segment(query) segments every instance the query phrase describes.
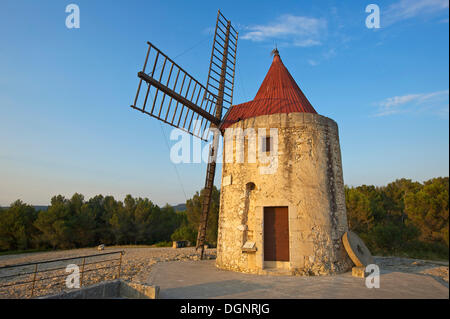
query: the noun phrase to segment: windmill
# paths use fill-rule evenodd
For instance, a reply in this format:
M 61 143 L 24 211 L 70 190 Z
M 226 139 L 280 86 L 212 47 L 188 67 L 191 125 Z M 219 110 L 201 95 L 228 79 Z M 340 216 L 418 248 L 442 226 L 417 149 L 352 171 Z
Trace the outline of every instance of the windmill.
M 202 206 L 202 213 L 198 231 L 196 249 L 200 249 L 200 258 L 203 258 L 208 216 L 216 167 L 217 152 L 220 136 L 219 127 L 223 118 L 221 114 L 232 106 L 235 71 L 238 33 L 219 10 L 217 17 L 206 87 L 202 84 L 151 43 L 147 41 L 148 47 L 143 68 L 138 74 L 139 82 L 137 91 L 132 108 L 151 116 L 165 123 L 182 130 L 202 140 L 207 141 L 212 128 L 216 128 L 213 132 L 213 140 L 209 152 Z

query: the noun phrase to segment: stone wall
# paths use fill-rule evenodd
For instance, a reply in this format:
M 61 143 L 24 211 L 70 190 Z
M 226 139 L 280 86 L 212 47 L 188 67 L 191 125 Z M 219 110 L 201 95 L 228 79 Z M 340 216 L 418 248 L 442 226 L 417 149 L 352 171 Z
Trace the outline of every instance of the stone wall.
M 349 270 L 352 264 L 344 249 L 341 238 L 348 228 L 346 214 L 343 176 L 337 124 L 331 119 L 317 114 L 303 113 L 293 113 L 260 116 L 237 122 L 227 130 L 235 128 L 247 129 L 254 128 L 257 135 L 247 134 L 244 138 L 244 163 L 227 162 L 231 151 L 236 159 L 240 152 L 236 143 L 230 143 L 225 132 L 218 237 L 216 265 L 220 268 L 253 273 L 264 273 L 265 269 L 273 266 L 289 270 L 293 274 L 312 274 L 317 275 L 341 272 Z M 264 263 L 264 220 L 263 220 L 265 206 L 287 206 L 289 211 L 289 240 L 290 262 Z M 249 163 L 252 157 L 252 149 L 247 147 L 255 141 L 261 142 L 258 128 L 266 128 L 268 134 L 269 128 L 276 129 L 278 136 L 278 156 L 273 156 L 271 164 L 261 162 L 259 153 L 255 163 Z M 254 242 L 257 250 L 243 252 L 242 246 L 247 242 Z M 272 173 L 263 172 L 268 167 L 272 169 Z
M 115 279 L 117 280 L 107 281 L 84 287 L 77 289 L 67 289 L 64 291 L 57 294 L 40 297 L 37 299 L 114 299 L 118 298 L 123 299 L 158 299 L 159 293 L 159 286 L 154 286 L 140 283 L 136 283 Z

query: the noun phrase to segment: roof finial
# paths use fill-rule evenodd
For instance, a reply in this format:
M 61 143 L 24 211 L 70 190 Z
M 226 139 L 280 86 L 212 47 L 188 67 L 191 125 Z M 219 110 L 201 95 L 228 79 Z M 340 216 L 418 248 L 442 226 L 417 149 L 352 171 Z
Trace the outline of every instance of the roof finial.
M 279 52 L 277 48 L 277 46 L 275 43 L 275 50 L 274 48 L 271 52 L 271 55 L 275 56 L 279 56 Z

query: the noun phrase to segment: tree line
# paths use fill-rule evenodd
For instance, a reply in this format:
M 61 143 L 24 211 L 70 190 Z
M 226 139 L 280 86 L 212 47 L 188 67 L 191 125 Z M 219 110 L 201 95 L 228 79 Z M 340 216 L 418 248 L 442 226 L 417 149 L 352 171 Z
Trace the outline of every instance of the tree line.
M 68 249 L 95 246 L 99 244 L 112 245 L 150 245 L 154 244 L 169 245 L 171 240 L 188 240 L 195 244 L 198 225 L 200 218 L 202 197 L 198 192 L 186 203 L 187 211 L 177 212 L 169 205 L 160 207 L 147 198 L 135 198 L 130 195 L 126 196 L 123 202 L 115 200 L 113 196 L 106 196 L 98 195 L 86 200 L 83 195 L 76 193 L 69 199 L 59 195 L 53 197 L 50 204 L 46 210 L 38 210 L 18 199 L 7 208 L 0 208 L 0 251 L 10 251 L 36 249 Z M 219 200 L 219 191 L 214 187 L 207 236 L 208 242 L 214 245 L 217 237 L 217 227 Z
M 412 181 L 408 179 L 400 179 L 382 187 L 368 186 L 364 185 L 356 187 L 345 187 L 346 203 L 349 228 L 358 234 L 374 254 L 387 255 L 403 255 L 418 258 L 438 258 L 449 259 L 449 177 L 440 177 L 431 179 L 422 183 Z
M 38 249 L 65 249 L 96 246 L 101 243 L 107 245 L 150 245 L 154 244 L 169 245 L 171 240 L 187 240 L 195 244 L 201 214 L 202 194 L 198 192 L 186 202 L 186 211 L 177 212 L 169 205 L 160 207 L 147 198 L 137 198 L 127 195 L 123 201 L 117 201 L 111 196 L 98 195 L 86 201 L 83 195 L 76 193 L 69 199 L 59 195 L 53 197 L 47 210 L 37 210 L 32 206 L 17 200 L 8 208 L 0 209 L 0 250 L 4 251 Z M 449 218 L 448 199 L 449 181 L 448 177 L 439 177 L 421 183 L 402 178 L 382 187 L 364 185 L 356 187 L 345 187 L 347 213 L 349 228 L 358 234 L 374 254 L 387 254 L 404 255 L 417 258 L 448 258 L 449 238 Z M 212 203 L 208 221 L 207 242 L 216 245 L 220 191 L 215 187 L 212 194 Z

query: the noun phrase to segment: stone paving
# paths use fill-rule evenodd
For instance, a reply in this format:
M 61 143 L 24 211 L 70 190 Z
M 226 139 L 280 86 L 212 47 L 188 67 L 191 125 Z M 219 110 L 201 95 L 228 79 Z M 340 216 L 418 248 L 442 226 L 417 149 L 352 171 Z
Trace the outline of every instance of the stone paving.
M 380 288 L 367 289 L 364 278 L 352 277 L 351 272 L 329 276 L 312 276 L 308 277 L 296 276 L 252 275 L 217 269 L 213 260 L 199 261 L 169 262 L 154 265 L 146 283 L 160 286 L 160 298 L 228 298 L 232 299 L 247 298 L 252 299 L 271 298 L 294 298 L 329 299 L 338 298 L 353 299 L 357 298 L 380 299 L 416 298 L 435 299 L 449 299 L 449 291 L 448 284 L 443 281 L 421 273 L 412 273 L 389 269 L 381 269 Z
M 215 267 L 215 260 L 199 261 L 194 247 L 180 248 L 130 247 L 118 246 L 116 247 L 107 247 L 104 252 L 125 250 L 122 265 L 121 278 L 128 281 L 155 284 L 161 287 L 161 298 L 448 298 L 448 262 L 437 262 L 395 257 L 376 257 L 375 261 L 380 267 L 382 272 L 380 289 L 369 289 L 365 287 L 364 279 L 352 277 L 350 272 L 338 275 L 314 277 L 262 275 L 252 275 L 220 270 Z M 79 256 L 100 253 L 94 248 L 0 256 L 0 266 L 64 258 L 75 258 Z M 59 292 L 64 284 L 63 279 L 41 281 L 36 288 L 36 297 Z M 115 278 L 116 268 L 94 271 L 86 273 L 84 281 L 87 285 Z M 0 289 L 0 298 L 30 298 L 30 284 Z M 215 259 L 216 249 L 207 249 L 207 258 Z M 0 277 L 8 274 L 9 270 L 0 270 Z M 0 286 L 10 280 L 0 279 Z M 74 263 L 73 259 L 67 263 Z

